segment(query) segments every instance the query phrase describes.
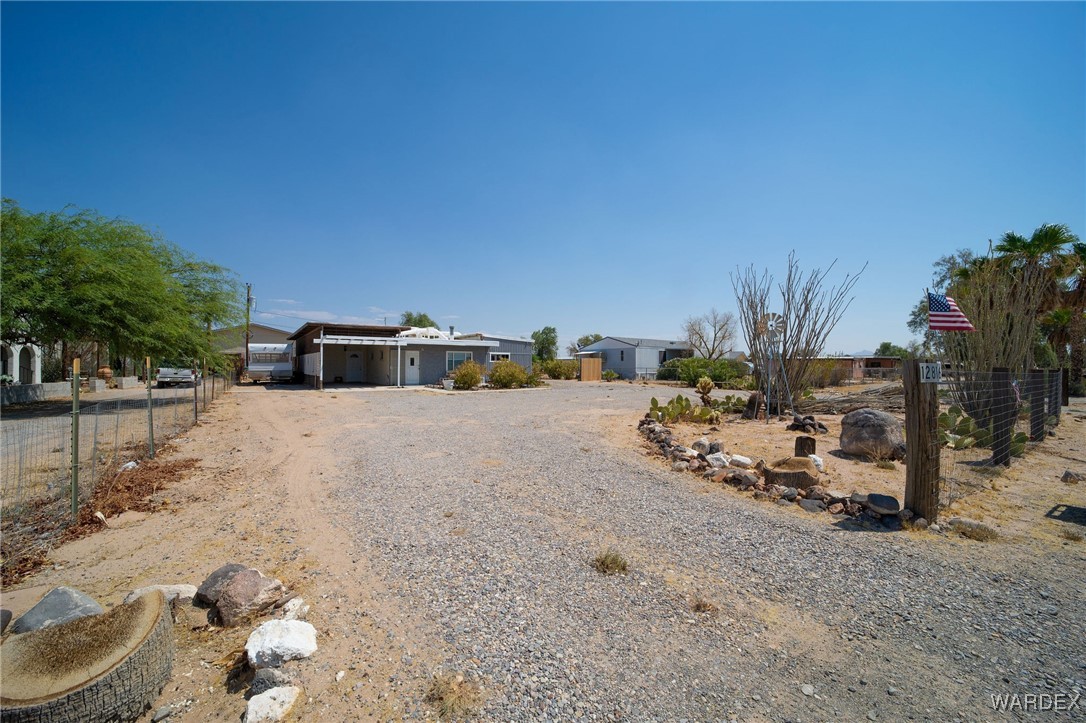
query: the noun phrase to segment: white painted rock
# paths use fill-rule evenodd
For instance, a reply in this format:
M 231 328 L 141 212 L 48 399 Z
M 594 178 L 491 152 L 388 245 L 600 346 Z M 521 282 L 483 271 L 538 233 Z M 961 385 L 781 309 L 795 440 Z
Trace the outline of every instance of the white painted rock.
M 317 648 L 315 628 L 309 623 L 297 620 L 271 620 L 262 624 L 251 633 L 245 645 L 245 650 L 250 664 L 256 669 L 272 667 L 277 669 L 284 661 L 309 657 Z
M 301 688 L 294 686 L 284 686 L 270 689 L 249 699 L 243 723 L 259 723 L 280 721 L 288 715 L 302 692 Z
M 162 592 L 168 602 L 177 599 L 179 603 L 185 604 L 192 601 L 197 592 L 196 586 L 189 584 L 176 584 L 174 585 L 153 585 L 140 588 L 133 591 L 127 595 L 123 602 L 126 604 L 131 602 L 141 596 L 157 590 Z
M 750 469 L 753 465 L 753 460 L 743 455 L 732 455 L 730 458 L 730 465 L 744 469 Z
M 729 462 L 727 456 L 722 453 L 719 452 L 707 455 L 706 459 L 713 468 L 723 468 L 728 466 Z
M 809 457 L 812 461 L 819 472 L 824 472 L 824 462 L 823 458 L 815 454 L 810 454 Z

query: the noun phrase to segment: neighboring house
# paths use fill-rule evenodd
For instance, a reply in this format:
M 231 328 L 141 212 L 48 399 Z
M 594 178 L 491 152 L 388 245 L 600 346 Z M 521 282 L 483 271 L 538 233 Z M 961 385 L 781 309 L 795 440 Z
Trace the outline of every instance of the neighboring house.
M 13 344 L 3 343 L 0 347 L 0 374 L 10 377 L 12 383 L 21 384 L 40 384 L 42 371 L 42 350 L 39 346 L 32 344 Z
M 860 381 L 866 379 L 892 379 L 899 378 L 901 374 L 902 362 L 900 357 L 880 356 L 825 356 L 816 358 L 820 361 L 832 360 L 836 365 L 841 378 L 854 381 Z
M 532 371 L 534 344 L 532 339 L 496 335 L 483 332 L 476 332 L 455 337 L 462 341 L 480 340 L 497 342 L 498 346 L 490 349 L 488 353 L 485 366 L 488 372 L 496 361 L 509 360 L 518 363 L 528 372 Z
M 244 357 L 245 333 L 245 324 L 241 325 L 217 329 L 212 332 L 214 349 L 227 355 Z M 292 332 L 261 324 L 250 323 L 250 344 L 286 344 Z
M 614 370 L 622 379 L 654 379 L 661 364 L 672 359 L 691 356 L 692 352 L 690 345 L 684 341 L 609 336 L 583 348 L 578 352 L 577 357 L 596 357 L 601 359 L 602 370 Z
M 321 388 L 326 384 L 364 384 L 390 386 L 428 385 L 438 383 L 464 361 L 471 360 L 486 366 L 490 351 L 500 346 L 498 341 L 456 338 L 437 330 L 424 330 L 401 326 L 375 326 L 306 322 L 286 339 L 295 343 L 296 372 L 303 377 L 305 383 Z

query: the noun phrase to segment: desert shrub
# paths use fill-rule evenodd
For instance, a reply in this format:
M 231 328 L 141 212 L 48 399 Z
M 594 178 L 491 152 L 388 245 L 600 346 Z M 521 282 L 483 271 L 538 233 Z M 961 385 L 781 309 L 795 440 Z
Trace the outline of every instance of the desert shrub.
M 540 362 L 533 362 L 532 371 L 527 374 L 526 383 L 527 386 L 534 387 L 542 386 L 544 383 L 542 378 L 543 374 L 542 366 Z
M 474 713 L 483 701 L 482 694 L 478 685 L 466 680 L 463 674 L 438 673 L 431 679 L 431 683 L 424 699 L 436 708 L 440 717 L 444 719 L 466 717 Z
M 469 390 L 479 385 L 483 379 L 483 367 L 471 359 L 460 364 L 451 374 L 454 384 L 454 388 L 460 390 Z
M 542 364 L 542 369 L 545 374 L 552 379 L 563 379 L 570 380 L 576 378 L 579 370 L 579 366 L 577 361 L 568 359 L 563 360 L 555 359 L 545 360 Z
M 690 605 L 691 610 L 696 613 L 710 614 L 715 614 L 718 610 L 718 606 L 707 598 L 701 595 L 697 595 L 691 600 Z
M 662 406 L 655 397 L 650 399 L 650 408 L 647 416 L 652 419 L 665 424 L 677 421 L 692 421 L 698 423 L 716 423 L 720 421 L 721 413 L 713 407 L 696 405 L 682 395 L 678 395 Z
M 660 365 L 656 373 L 656 379 L 663 381 L 678 381 L 678 367 L 677 365 L 678 359 L 673 359 L 667 361 Z
M 605 369 L 601 374 L 601 378 L 605 381 L 609 382 L 614 381 L 621 378 L 620 374 L 612 369 Z
M 811 386 L 815 388 L 823 388 L 829 386 L 837 386 L 844 380 L 846 373 L 834 359 L 818 359 L 810 362 L 808 369 L 808 380 Z
M 604 574 L 626 573 L 628 569 L 628 561 L 614 549 L 609 549 L 597 555 L 593 561 L 593 567 L 598 571 Z
M 503 360 L 495 363 L 492 368 L 489 375 L 489 382 L 491 386 L 506 389 L 524 387 L 527 383 L 528 375 L 524 368 L 518 363 L 508 360 Z

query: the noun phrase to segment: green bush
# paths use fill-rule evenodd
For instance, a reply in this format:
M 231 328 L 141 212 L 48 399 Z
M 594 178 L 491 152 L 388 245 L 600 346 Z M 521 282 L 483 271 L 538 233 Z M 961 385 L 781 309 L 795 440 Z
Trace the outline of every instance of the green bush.
M 601 372 L 601 377 L 604 381 L 609 382 L 614 381 L 621 378 L 620 374 L 612 369 L 607 369 Z
M 528 374 L 520 364 L 509 360 L 504 360 L 494 363 L 489 375 L 489 382 L 491 386 L 504 389 L 517 388 L 525 386 L 528 380 Z
M 482 366 L 471 359 L 460 364 L 451 374 L 454 384 L 454 388 L 460 390 L 470 390 L 477 386 L 482 382 L 484 370 Z
M 527 374 L 526 385 L 530 387 L 537 387 L 545 385 L 542 379 L 543 375 L 542 366 L 540 362 L 533 362 L 532 371 Z
M 542 369 L 545 374 L 552 379 L 564 379 L 568 380 L 575 379 L 579 371 L 579 366 L 576 360 L 565 360 L 551 359 L 542 362 Z

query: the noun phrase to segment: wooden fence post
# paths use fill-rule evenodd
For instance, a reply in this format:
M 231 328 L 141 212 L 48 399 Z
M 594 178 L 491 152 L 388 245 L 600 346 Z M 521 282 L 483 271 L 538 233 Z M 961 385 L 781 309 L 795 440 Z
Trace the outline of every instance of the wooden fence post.
M 1041 369 L 1033 369 L 1028 373 L 1027 389 L 1029 401 L 1030 433 L 1030 439 L 1034 442 L 1040 442 L 1044 440 L 1045 434 L 1046 403 L 1048 395 L 1045 388 L 1045 372 Z
M 940 449 L 937 441 L 938 405 L 937 384 L 920 382 L 919 360 L 914 359 L 904 361 L 903 376 L 906 411 L 906 442 L 907 446 L 906 483 L 904 506 L 930 522 L 935 522 L 938 516 L 940 489 L 939 467 L 940 463 Z
M 816 439 L 809 436 L 801 435 L 796 438 L 795 443 L 795 457 L 804 457 L 816 453 Z
M 992 380 L 993 458 L 993 464 L 1009 466 L 1011 441 L 1013 429 L 1018 410 L 1018 406 L 1016 401 L 1009 368 L 1002 367 L 992 369 Z

